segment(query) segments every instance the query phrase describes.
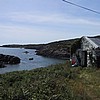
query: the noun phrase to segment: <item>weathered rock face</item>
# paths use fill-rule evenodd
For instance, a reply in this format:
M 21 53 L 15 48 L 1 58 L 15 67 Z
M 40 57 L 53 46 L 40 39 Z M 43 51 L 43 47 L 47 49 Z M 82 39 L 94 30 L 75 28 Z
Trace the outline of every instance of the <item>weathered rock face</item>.
M 7 55 L 0 54 L 0 63 L 3 64 L 1 63 L 8 64 L 16 64 L 20 63 L 20 58 L 15 56 Z
M 67 48 L 58 48 L 57 50 L 57 47 L 51 47 L 50 45 L 46 45 L 48 46 L 45 46 L 42 48 L 36 51 L 37 56 L 38 55 L 42 55 L 43 56 L 56 58 L 65 59 L 69 59 L 70 57 L 70 53 L 69 53 Z
M 37 55 L 42 55 L 43 56 L 55 58 L 64 59 L 70 59 L 70 48 L 73 43 L 78 40 L 80 39 L 70 39 L 72 40 L 67 40 L 52 42 L 41 46 L 41 48 L 38 48 L 36 52 Z

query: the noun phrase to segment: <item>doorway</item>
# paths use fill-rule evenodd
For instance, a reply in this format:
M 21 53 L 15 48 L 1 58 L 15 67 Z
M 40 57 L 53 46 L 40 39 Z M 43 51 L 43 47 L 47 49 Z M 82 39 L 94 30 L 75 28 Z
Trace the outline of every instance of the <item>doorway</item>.
M 82 51 L 82 56 L 81 63 L 82 67 L 87 67 L 87 51 Z

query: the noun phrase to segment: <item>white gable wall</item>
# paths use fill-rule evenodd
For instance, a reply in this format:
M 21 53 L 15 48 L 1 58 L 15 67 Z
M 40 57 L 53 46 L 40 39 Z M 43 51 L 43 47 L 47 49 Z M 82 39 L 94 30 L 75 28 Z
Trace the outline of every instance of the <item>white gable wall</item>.
M 86 37 L 82 37 L 81 43 L 81 47 L 82 51 L 86 51 L 87 53 L 87 66 L 91 66 L 91 57 L 90 59 L 91 55 L 90 57 L 91 54 L 93 58 L 95 58 L 95 54 L 94 49 L 98 47 L 97 45 L 88 38 Z M 94 62 L 93 60 L 92 62 Z

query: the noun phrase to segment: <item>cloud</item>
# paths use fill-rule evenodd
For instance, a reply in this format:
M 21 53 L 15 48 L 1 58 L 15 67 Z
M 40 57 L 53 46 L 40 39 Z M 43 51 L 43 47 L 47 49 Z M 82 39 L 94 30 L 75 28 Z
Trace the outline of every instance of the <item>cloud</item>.
M 11 42 L 9 43 L 44 43 L 48 41 L 57 40 L 59 38 L 63 38 L 63 36 L 57 34 L 61 34 L 61 32 L 58 32 L 54 30 L 42 29 L 35 28 L 31 27 L 27 27 L 23 26 L 22 27 L 13 25 L 0 25 L 0 40 L 5 42 L 7 43 Z
M 39 43 L 56 40 L 70 38 L 74 37 L 78 37 L 82 35 L 86 35 L 86 33 L 92 34 L 97 33 L 100 31 L 100 24 L 98 20 L 98 22 L 94 20 L 94 21 L 89 20 L 84 18 L 78 18 L 70 16 L 58 14 L 51 14 L 47 13 L 45 14 L 38 12 L 35 13 L 31 12 L 13 12 L 11 13 L 1 14 L 0 19 L 1 19 L 0 22 L 0 42 L 3 41 L 3 43 L 9 43 L 9 41 L 11 41 L 10 43 Z
M 38 12 L 39 13 L 34 13 L 30 12 L 32 13 L 26 12 L 11 12 L 13 13 L 9 13 L 5 15 L 7 17 L 5 18 L 12 22 L 22 23 L 27 24 L 29 23 L 34 24 L 53 24 L 54 25 L 59 24 L 63 24 L 61 25 L 66 24 L 70 24 L 74 25 L 72 24 L 76 25 L 74 24 L 79 25 L 91 25 L 94 26 L 92 25 L 96 26 L 100 26 L 100 23 L 94 20 L 95 21 L 91 20 L 93 21 L 86 19 L 82 18 L 78 18 L 70 16 L 57 14 L 47 14 L 49 13 L 46 14 Z
M 27 21 L 25 22 L 36 23 L 51 23 L 55 24 L 53 23 L 58 24 L 59 23 L 64 24 L 62 23 L 69 24 L 78 24 L 93 25 L 100 25 L 100 23 L 96 22 L 93 22 L 85 19 L 75 18 L 67 17 L 57 14 L 49 14 L 51 15 L 47 14 L 48 15 L 40 14 L 41 15 L 37 14 L 38 15 L 32 14 L 27 14 L 23 13 L 25 14 L 16 14 L 12 16 L 11 16 L 13 20 L 17 21 L 15 20 L 24 22 Z

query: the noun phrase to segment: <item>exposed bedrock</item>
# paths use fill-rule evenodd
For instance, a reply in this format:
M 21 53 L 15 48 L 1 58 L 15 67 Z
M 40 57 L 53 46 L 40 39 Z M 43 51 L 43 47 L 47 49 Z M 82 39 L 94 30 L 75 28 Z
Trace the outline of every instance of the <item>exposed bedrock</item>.
M 57 49 L 53 47 L 52 49 L 51 46 L 49 48 L 45 46 L 45 47 L 38 50 L 36 52 L 37 55 L 42 55 L 43 56 L 56 58 L 65 59 L 69 59 L 70 57 L 70 53 L 69 53 L 67 48 L 61 48 Z
M 8 55 L 0 54 L 0 62 L 2 66 L 2 63 L 7 64 L 16 64 L 20 63 L 20 58 L 15 56 Z

